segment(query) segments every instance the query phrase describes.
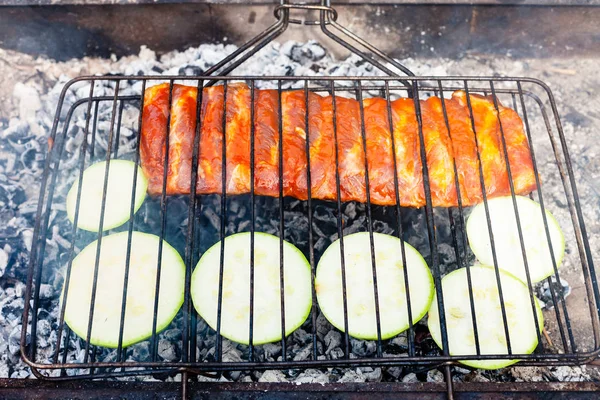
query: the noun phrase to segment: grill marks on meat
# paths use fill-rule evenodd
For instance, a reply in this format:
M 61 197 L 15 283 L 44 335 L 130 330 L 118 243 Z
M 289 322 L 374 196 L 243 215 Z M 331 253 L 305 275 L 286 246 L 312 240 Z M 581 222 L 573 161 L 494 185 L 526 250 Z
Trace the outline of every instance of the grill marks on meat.
M 222 193 L 223 133 L 225 128 L 226 173 L 225 189 L 228 194 L 250 193 L 251 187 L 251 132 L 254 127 L 254 190 L 257 195 L 278 196 L 280 177 L 279 155 L 281 138 L 283 195 L 305 200 L 308 196 L 307 169 L 310 161 L 311 197 L 331 201 L 337 198 L 336 181 L 339 177 L 341 200 L 366 202 L 365 150 L 363 146 L 363 132 L 366 143 L 370 201 L 374 204 L 391 205 L 396 203 L 394 179 L 394 155 L 396 160 L 399 197 L 401 206 L 418 207 L 426 205 L 419 133 L 423 136 L 433 206 L 449 207 L 458 205 L 456 177 L 463 206 L 481 202 L 480 161 L 487 197 L 510 194 L 510 189 L 501 134 L 505 140 L 515 193 L 526 194 L 536 188 L 532 159 L 521 119 L 515 111 L 498 103 L 498 112 L 491 96 L 484 97 L 457 90 L 449 100 L 432 97 L 418 103 L 422 119 L 417 119 L 414 99 L 401 98 L 390 103 L 392 126 L 391 131 L 387 100 L 369 97 L 363 101 L 362 121 L 360 106 L 356 100 L 342 97 L 321 96 L 311 92 L 298 91 L 254 90 L 254 117 L 252 121 L 250 90 L 245 84 L 232 83 L 227 85 L 204 88 L 202 95 L 198 167 L 197 194 Z M 171 99 L 168 164 L 166 186 L 166 194 L 190 194 L 193 145 L 196 126 L 197 88 L 174 84 Z M 147 88 L 145 94 L 140 149 L 141 165 L 149 181 L 149 194 L 162 194 L 169 102 L 169 83 Z M 306 140 L 309 146 L 308 158 L 306 152 Z M 226 97 L 225 119 L 223 103 Z

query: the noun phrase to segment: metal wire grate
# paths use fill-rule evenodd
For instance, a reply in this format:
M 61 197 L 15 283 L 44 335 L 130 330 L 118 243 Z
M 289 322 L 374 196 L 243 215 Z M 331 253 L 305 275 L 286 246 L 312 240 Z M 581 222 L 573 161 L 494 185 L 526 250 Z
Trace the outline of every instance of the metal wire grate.
M 595 358 L 600 351 L 600 300 L 591 253 L 567 147 L 554 98 L 548 87 L 538 80 L 523 78 L 449 77 L 419 77 L 337 23 L 337 15 L 326 0 L 317 6 L 282 3 L 275 11 L 277 22 L 200 77 L 166 76 L 144 77 L 137 76 L 83 77 L 67 83 L 60 97 L 50 139 L 51 151 L 45 162 L 32 246 L 25 305 L 21 352 L 35 375 L 44 379 L 105 378 L 142 374 L 183 373 L 185 383 L 189 374 L 206 374 L 245 370 L 324 368 L 350 366 L 407 366 L 418 368 L 445 366 L 448 394 L 453 395 L 449 365 L 465 359 L 487 360 L 508 358 L 506 354 L 480 354 L 469 357 L 449 355 L 445 313 L 441 312 L 443 351 L 422 340 L 427 336 L 422 324 L 410 324 L 402 352 L 392 349 L 391 340 L 381 340 L 379 307 L 377 303 L 378 340 L 369 342 L 352 339 L 345 333 L 340 358 L 327 353 L 317 331 L 319 312 L 313 283 L 311 315 L 302 328 L 309 332 L 308 359 L 296 360 L 286 339 L 281 340 L 281 358 L 267 361 L 264 346 L 245 346 L 239 359 L 226 357 L 229 343 L 219 335 L 220 320 L 225 317 L 219 309 L 217 332 L 207 328 L 192 306 L 189 289 L 191 272 L 205 249 L 237 231 L 251 231 L 251 250 L 254 254 L 254 233 L 269 227 L 279 238 L 299 246 L 310 262 L 314 282 L 315 267 L 322 251 L 318 247 L 319 232 L 326 231 L 344 241 L 347 204 L 340 202 L 338 142 L 335 151 L 337 202 L 327 202 L 311 199 L 310 154 L 307 150 L 307 175 L 308 201 L 299 201 L 282 197 L 282 124 L 279 120 L 279 197 L 269 198 L 254 195 L 254 127 L 251 123 L 251 194 L 232 197 L 225 192 L 226 174 L 222 174 L 222 195 L 167 196 L 164 190 L 157 198 L 148 198 L 136 215 L 131 203 L 129 222 L 117 229 L 97 234 L 83 231 L 68 223 L 62 205 L 66 196 L 65 185 L 81 178 L 84 168 L 97 161 L 124 158 L 139 162 L 139 137 L 145 88 L 164 81 L 170 83 L 169 100 L 171 104 L 173 85 L 183 83 L 201 88 L 219 82 L 225 86 L 236 80 L 246 81 L 252 93 L 262 87 L 278 88 L 281 115 L 281 92 L 292 88 L 303 91 L 307 101 L 310 92 L 357 99 L 360 105 L 362 144 L 366 146 L 362 99 L 377 95 L 387 100 L 389 123 L 392 127 L 390 100 L 397 96 L 414 98 L 420 143 L 424 143 L 419 101 L 434 95 L 445 99 L 455 90 L 494 96 L 516 111 L 524 122 L 536 176 L 537 190 L 530 196 L 544 207 L 565 203 L 571 225 L 565 231 L 567 244 L 576 247 L 579 258 L 573 268 L 587 291 L 587 311 L 578 310 L 577 324 L 593 334 L 591 340 L 580 335 L 569 315 L 575 312 L 549 277 L 547 282 L 554 308 L 545 313 L 546 324 L 555 328 L 558 344 L 538 334 L 539 345 L 533 354 L 511 354 L 507 324 L 504 331 L 511 359 L 521 360 L 520 365 L 547 365 L 582 364 Z M 129 249 L 133 230 L 154 233 L 177 248 L 184 257 L 186 268 L 184 305 L 170 327 L 180 330 L 182 335 L 168 339 L 180 343 L 181 353 L 169 361 L 159 359 L 158 348 L 166 333 L 156 333 L 157 292 L 152 336 L 144 344 L 123 348 L 125 300 L 122 305 L 118 348 L 113 351 L 90 345 L 91 322 L 85 340 L 76 337 L 64 320 L 64 304 L 53 318 L 55 330 L 38 332 L 39 314 L 46 312 L 47 300 L 40 297 L 40 285 L 69 282 L 71 261 L 80 248 L 107 235 L 120 229 L 129 232 Z M 420 146 L 426 206 L 420 209 L 370 205 L 354 207 L 365 219 L 373 250 L 373 235 L 384 223 L 392 227 L 394 235 L 410 243 L 425 255 L 433 275 L 439 308 L 443 311 L 441 278 L 453 269 L 470 266 L 472 259 L 464 225 L 467 212 L 458 194 L 458 207 L 443 209 L 433 208 L 424 146 Z M 320 25 L 323 32 L 385 73 L 386 77 L 229 77 L 225 76 L 285 30 L 289 23 Z M 68 250 L 58 256 L 45 246 L 56 228 L 69 239 Z M 197 118 L 192 161 L 191 188 L 196 186 L 201 118 Z M 291 19 L 289 13 L 293 8 L 317 11 L 319 20 Z M 334 28 L 369 51 L 365 54 L 329 30 Z M 255 260 L 251 255 L 250 303 L 254 296 L 253 273 Z M 369 197 L 368 161 L 365 148 L 365 186 Z M 376 348 L 367 356 L 356 349 L 363 345 Z M 407 305 L 410 313 L 410 280 L 406 273 Z M 223 139 L 222 170 L 226 171 L 227 156 Z M 502 143 L 508 176 L 510 171 L 504 137 Z M 394 180 L 396 203 L 400 201 L 397 175 Z M 140 109 L 134 124 L 127 112 Z M 232 215 L 241 204 L 250 212 Z M 518 224 L 521 252 L 525 253 L 521 228 Z M 304 221 L 295 227 L 288 223 L 293 217 Z M 533 293 L 524 307 L 534 307 Z M 164 161 L 163 179 L 167 177 L 168 160 Z M 156 289 L 160 291 L 160 258 Z M 94 283 L 96 288 L 98 260 L 96 256 Z M 491 225 L 484 192 L 488 229 Z M 374 296 L 377 300 L 377 279 L 374 275 Z M 447 112 L 443 106 L 445 124 L 449 128 Z M 544 217 L 545 233 L 549 239 L 548 224 Z M 129 275 L 125 272 L 124 299 Z M 554 260 L 554 278 L 558 279 L 557 265 Z M 344 320 L 347 328 L 348 314 L 344 306 Z M 57 344 L 48 351 L 47 343 L 53 341 Z M 195 113 L 200 114 L 201 95 Z M 105 179 L 103 207 L 105 202 L 107 183 Z M 165 159 L 170 154 L 166 140 Z M 471 307 L 473 289 L 469 283 Z M 482 169 L 478 172 L 483 187 Z M 227 128 L 223 120 L 223 138 Z M 170 115 L 166 122 L 168 136 Z M 468 103 L 472 123 L 473 111 Z M 282 312 L 282 328 L 286 323 Z M 336 115 L 334 99 L 334 128 Z
M 328 358 L 317 337 L 318 308 L 313 285 L 313 305 L 311 316 L 304 326 L 312 335 L 311 355 L 308 360 L 294 361 L 286 348 L 287 340 L 281 340 L 282 356 L 278 361 L 259 361 L 256 355 L 263 347 L 249 345 L 242 360 L 230 361 L 223 359 L 224 343 L 218 332 L 207 330 L 198 331 L 198 319 L 190 300 L 190 275 L 204 248 L 230 234 L 228 208 L 235 202 L 248 202 L 250 210 L 246 229 L 254 238 L 258 216 L 268 208 L 276 209 L 269 216 L 275 219 L 281 243 L 286 235 L 286 217 L 299 202 L 283 198 L 281 184 L 278 198 L 268 199 L 253 194 L 254 167 L 251 173 L 252 193 L 247 196 L 215 195 L 205 196 L 185 195 L 186 210 L 163 191 L 159 198 L 145 200 L 149 205 L 121 228 L 129 232 L 129 246 L 133 230 L 151 231 L 182 250 L 187 268 L 184 306 L 173 324 L 181 330 L 181 357 L 176 361 L 160 361 L 157 356 L 157 347 L 161 336 L 156 333 L 156 308 L 149 353 L 147 359 L 132 361 L 131 351 L 122 347 L 125 301 L 122 309 L 119 345 L 110 361 L 96 359 L 103 350 L 89 344 L 91 323 L 86 341 L 79 340 L 84 356 L 80 361 L 67 359 L 75 336 L 64 322 L 64 304 L 57 318 L 57 344 L 51 357 L 40 355 L 37 322 L 45 303 L 40 298 L 40 284 L 53 282 L 57 272 L 55 264 L 49 262 L 46 241 L 52 234 L 53 222 L 59 220 L 64 211 L 55 211 L 66 195 L 57 190 L 63 180 L 81 179 L 83 168 L 100 159 L 109 161 L 118 157 L 125 105 L 134 105 L 140 109 L 141 95 L 121 94 L 120 83 L 138 81 L 142 92 L 148 85 L 168 80 L 171 89 L 182 77 L 94 77 L 77 79 L 66 86 L 89 84 L 89 96 L 76 101 L 71 105 L 66 104 L 63 91 L 51 137 L 54 144 L 47 160 L 43 178 L 28 281 L 25 320 L 30 319 L 31 344 L 22 346 L 23 355 L 38 376 L 49 378 L 95 377 L 182 371 L 205 372 L 347 366 L 384 366 L 401 365 L 430 367 L 463 359 L 506 359 L 506 355 L 449 356 L 445 316 L 441 311 L 441 319 L 444 351 L 428 351 L 421 346 L 417 337 L 418 326 L 411 324 L 407 334 L 406 354 L 392 356 L 386 351 L 390 342 L 382 340 L 379 332 L 374 356 L 361 356 L 353 353 L 353 341 L 344 333 L 344 353 L 341 359 Z M 539 176 L 558 174 L 562 183 L 561 197 L 568 206 L 573 230 L 566 242 L 577 245 L 581 263 L 578 270 L 585 282 L 588 293 L 589 313 L 584 323 L 593 330 L 594 343 L 581 345 L 568 315 L 572 311 L 564 300 L 562 291 L 556 290 L 548 277 L 548 282 L 555 308 L 545 316 L 558 328 L 560 343 L 552 345 L 540 335 L 538 349 L 532 354 L 512 354 L 509 347 L 510 358 L 522 360 L 526 365 L 546 365 L 583 363 L 594 358 L 599 350 L 598 293 L 592 259 L 564 137 L 550 90 L 538 81 L 527 79 L 457 77 L 411 77 L 409 88 L 395 78 L 304 78 L 246 77 L 251 90 L 269 83 L 280 90 L 292 83 L 303 90 L 307 99 L 310 91 L 363 99 L 378 94 L 386 98 L 389 108 L 391 98 L 412 93 L 416 104 L 431 95 L 446 97 L 454 90 L 461 89 L 470 93 L 493 94 L 517 110 L 524 121 L 536 172 L 537 190 L 532 197 L 545 208 L 546 190 L 541 184 L 551 179 Z M 406 227 L 411 218 L 424 217 L 421 251 L 425 253 L 434 278 L 439 308 L 443 309 L 440 278 L 451 269 L 468 265 L 471 257 L 464 228 L 466 208 L 433 209 L 428 180 L 427 163 L 423 161 L 424 185 L 427 205 L 419 210 L 371 205 L 368 201 L 364 210 L 369 234 L 376 231 L 376 221 L 384 220 L 395 226 L 394 234 L 410 243 L 415 239 L 407 236 Z M 314 272 L 319 253 L 314 250 L 315 231 L 330 223 L 315 219 L 315 208 L 329 208 L 337 217 L 335 229 L 344 242 L 344 204 L 339 200 L 329 203 L 310 199 L 309 191 L 309 200 L 300 203 L 309 228 L 302 232 L 309 244 L 303 248 Z M 116 230 L 98 234 L 85 233 L 70 224 L 70 247 L 61 267 L 68 283 L 71 261 L 79 247 Z M 72 137 L 74 116 L 83 114 L 85 139 L 77 149 L 77 168 L 64 168 L 66 157 L 65 145 Z M 550 145 L 555 156 L 551 163 L 537 164 L 536 147 Z M 196 352 L 197 342 L 215 340 L 215 356 L 205 357 Z M 218 214 L 218 230 L 205 220 L 201 210 L 211 206 Z M 111 110 L 109 129 L 99 129 L 98 117 L 102 108 Z M 199 125 L 195 136 L 192 183 L 197 180 Z M 94 89 L 98 84 L 114 87 L 112 95 L 94 96 Z M 442 261 L 442 245 L 452 246 L 455 259 Z M 139 161 L 139 141 L 134 134 L 133 161 Z M 182 212 L 188 216 L 184 227 L 173 226 Z M 420 142 L 424 143 L 420 112 L 417 107 Z M 279 142 L 279 175 L 282 180 L 282 147 Z M 225 85 L 239 78 L 217 77 Z M 157 219 L 159 223 L 150 228 L 145 219 Z M 529 120 L 544 121 L 544 126 L 531 126 Z M 192 78 L 200 88 L 207 78 Z M 101 143 L 105 143 L 105 154 L 99 151 Z M 227 155 L 223 147 L 223 171 Z M 397 178 L 394 183 L 397 197 L 399 192 Z M 369 177 L 366 173 L 366 187 L 369 194 Z M 255 143 L 251 140 L 251 153 L 253 158 Z M 421 158 L 425 161 L 425 150 L 421 147 Z M 365 131 L 363 122 L 362 137 L 365 146 Z M 340 187 L 338 175 L 336 187 L 339 194 Z M 533 307 L 533 293 L 530 304 L 522 306 Z M 249 283 L 253 297 L 252 277 Z M 226 317 L 219 311 L 219 320 Z M 310 182 L 310 167 L 306 178 Z M 253 257 L 249 269 L 253 272 Z M 140 111 L 138 125 L 143 118 Z M 410 297 L 406 296 L 410 311 Z M 345 325 L 348 317 L 345 307 Z

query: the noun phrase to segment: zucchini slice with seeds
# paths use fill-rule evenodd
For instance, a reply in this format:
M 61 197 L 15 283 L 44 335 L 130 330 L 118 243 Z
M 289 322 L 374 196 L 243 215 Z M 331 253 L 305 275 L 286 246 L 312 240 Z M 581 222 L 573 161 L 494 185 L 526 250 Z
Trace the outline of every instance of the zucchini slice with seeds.
M 498 267 L 512 274 L 524 282 L 528 282 L 517 226 L 515 211 L 511 195 L 488 200 L 489 213 L 491 221 Z M 518 209 L 528 267 L 532 284 L 541 281 L 554 273 L 551 253 L 539 203 L 522 196 L 515 196 Z M 466 228 L 470 246 L 473 252 L 482 265 L 494 266 L 491 244 L 484 205 L 483 202 L 474 208 L 467 221 Z M 564 236 L 557 221 L 546 208 L 545 214 L 548 225 L 553 254 L 558 268 L 561 264 L 565 250 L 565 243 Z
M 222 285 L 221 322 L 220 331 L 221 335 L 233 341 L 244 344 L 249 344 L 250 300 L 250 261 L 251 233 L 245 232 L 228 236 L 224 241 L 224 251 Z M 281 340 L 282 332 L 281 312 L 280 257 L 280 238 L 269 234 L 254 232 L 254 267 L 253 344 L 257 345 Z M 285 240 L 283 246 L 284 273 L 285 331 L 286 337 L 302 325 L 311 311 L 312 303 L 311 271 L 310 265 L 300 250 Z M 197 264 L 191 279 L 191 295 L 195 309 L 210 327 L 216 330 L 219 287 L 221 241 L 205 252 Z
M 361 232 L 344 236 L 344 250 L 348 327 L 349 335 L 359 339 L 377 340 L 377 333 L 375 299 L 373 285 L 373 273 L 369 232 Z M 409 328 L 408 311 L 400 239 L 389 235 L 373 233 L 376 264 L 381 334 L 382 339 L 388 339 Z M 318 263 L 315 286 L 319 305 L 324 315 L 337 329 L 344 331 L 344 314 L 340 243 L 339 238 L 328 247 Z M 429 268 L 420 253 L 406 242 L 405 249 L 413 325 L 428 312 L 434 293 L 434 283 Z
M 485 266 L 472 266 L 470 269 L 473 297 L 480 351 L 481 355 L 506 355 L 508 351 L 499 294 L 494 268 Z M 450 273 L 441 279 L 449 348 L 449 354 L 459 356 L 475 356 L 477 352 L 470 303 L 470 299 L 466 268 L 461 268 Z M 538 345 L 538 338 L 527 286 L 521 281 L 506 271 L 499 270 L 512 354 L 531 354 Z M 429 313 L 428 324 L 432 337 L 439 347 L 443 349 L 438 306 L 436 293 Z M 461 360 L 460 362 L 473 368 L 488 369 L 500 369 L 519 361 L 512 359 L 495 359 L 491 360 Z M 544 325 L 542 312 L 536 298 L 535 306 L 540 332 Z
M 134 213 L 140 208 L 145 198 L 148 182 L 141 168 L 131 161 L 114 159 L 110 161 L 103 223 L 102 230 L 106 231 L 121 226 L 130 219 L 130 210 L 132 199 L 132 189 L 134 172 L 137 167 L 136 187 Z M 92 165 L 85 169 L 83 173 L 80 204 L 77 224 L 78 228 L 94 232 L 99 230 L 106 171 L 106 160 Z M 67 214 L 70 221 L 74 221 L 79 181 L 77 178 L 68 193 L 66 203 Z
M 90 344 L 112 348 L 116 348 L 118 344 L 127 253 L 128 231 L 103 236 L 101 244 Z M 133 231 L 132 236 L 123 337 L 123 347 L 129 346 L 152 336 L 158 258 L 159 236 Z M 87 335 L 97 247 L 97 240 L 84 248 L 74 259 L 72 263 L 64 320 L 76 334 L 85 339 Z M 185 265 L 178 252 L 163 240 L 158 309 L 156 331 L 159 332 L 168 326 L 175 316 L 183 303 L 184 297 Z M 64 289 L 60 302 L 64 301 Z

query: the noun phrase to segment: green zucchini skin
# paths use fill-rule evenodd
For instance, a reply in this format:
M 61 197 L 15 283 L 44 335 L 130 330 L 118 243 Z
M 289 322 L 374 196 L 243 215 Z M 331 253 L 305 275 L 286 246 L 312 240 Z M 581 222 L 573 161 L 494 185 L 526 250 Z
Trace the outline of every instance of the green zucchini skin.
M 158 259 L 159 236 L 133 231 L 132 236 L 123 337 L 123 348 L 152 337 L 154 306 Z M 102 238 L 92 329 L 90 344 L 111 348 L 117 348 L 118 342 L 126 263 L 128 232 L 124 231 L 106 236 Z M 87 333 L 97 246 L 98 242 L 94 241 L 84 248 L 73 260 L 70 273 L 69 288 L 64 320 L 76 334 L 85 340 Z M 163 240 L 160 286 L 156 332 L 158 333 L 167 327 L 176 316 L 184 301 L 185 263 L 177 251 Z M 61 296 L 61 307 L 64 300 L 66 283 Z
M 527 283 L 527 276 L 517 226 L 512 196 L 505 196 L 488 200 L 489 215 L 492 222 L 497 261 L 498 267 L 512 274 L 522 281 Z M 515 196 L 524 243 L 530 277 L 532 283 L 540 282 L 554 273 L 554 267 L 542 216 L 541 206 L 536 202 L 526 197 L 520 196 Z M 466 228 L 470 248 L 482 265 L 494 265 L 484 203 L 480 203 L 473 209 L 467 221 Z M 551 239 L 552 251 L 557 268 L 560 267 L 565 253 L 565 238 L 559 224 L 552 214 L 546 208 L 545 215 Z
M 377 340 L 377 327 L 372 263 L 370 246 L 371 242 L 368 231 L 344 236 L 344 258 L 346 282 L 346 304 L 348 308 L 348 332 L 352 337 L 368 340 Z M 381 339 L 389 339 L 409 328 L 408 311 L 400 239 L 389 235 L 373 233 L 376 264 L 380 319 Z M 340 240 L 331 244 L 326 250 L 318 263 L 315 284 L 320 309 L 329 322 L 339 330 L 344 332 L 344 308 L 342 287 Z M 426 315 L 434 295 L 434 282 L 428 266 L 419 252 L 407 243 L 404 243 L 406 258 L 413 325 Z
M 145 198 L 148 185 L 148 181 L 141 168 L 131 161 L 114 159 L 110 161 L 108 176 L 103 224 L 102 229 L 104 231 L 116 228 L 127 222 L 130 218 L 134 172 L 137 168 L 136 183 L 136 189 L 134 207 L 134 214 L 139 210 Z M 78 228 L 96 233 L 99 229 L 99 225 L 102 208 L 102 199 L 104 192 L 104 182 L 106 174 L 106 161 L 93 164 L 83 171 L 81 194 L 77 224 Z M 74 223 L 77 204 L 77 197 L 80 181 L 76 179 L 67 195 L 66 204 L 67 215 L 70 221 Z
M 505 338 L 505 334 L 494 267 L 485 266 L 470 266 L 470 270 L 480 349 L 481 355 L 501 355 L 508 354 Z M 442 288 L 450 355 L 477 357 L 473 325 L 473 318 L 471 312 L 466 268 L 460 268 L 446 275 L 442 280 Z M 503 296 L 509 330 L 512 354 L 531 354 L 538 345 L 538 334 L 536 330 L 531 308 L 528 288 L 520 279 L 505 271 L 499 270 Z M 481 369 L 499 369 L 518 363 L 518 359 L 473 360 L 468 358 L 460 361 L 464 365 Z M 438 306 L 436 293 L 428 317 L 428 326 L 433 339 L 439 347 L 443 349 Z M 544 319 L 538 301 L 534 297 L 536 314 L 540 333 L 543 329 Z
M 248 231 L 226 237 L 224 241 L 224 254 L 222 284 L 221 317 L 221 335 L 237 343 L 249 344 L 250 304 L 250 257 L 251 235 Z M 279 341 L 282 337 L 281 314 L 280 267 L 279 238 L 270 234 L 254 232 L 254 315 L 252 344 L 257 345 Z M 309 262 L 300 250 L 287 241 L 283 241 L 284 270 L 285 336 L 289 335 L 303 324 L 310 314 L 312 307 L 311 270 Z M 219 287 L 221 241 L 218 242 L 204 253 L 194 269 L 191 280 L 191 297 L 196 310 L 212 329 L 216 330 Z

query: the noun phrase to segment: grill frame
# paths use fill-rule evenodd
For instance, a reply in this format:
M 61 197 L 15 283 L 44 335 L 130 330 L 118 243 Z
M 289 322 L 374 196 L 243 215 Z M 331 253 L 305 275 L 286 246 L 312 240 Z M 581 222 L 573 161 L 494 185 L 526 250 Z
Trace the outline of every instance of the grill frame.
M 321 367 L 389 366 L 397 365 L 432 368 L 436 366 L 454 364 L 457 360 L 468 358 L 463 356 L 449 356 L 445 350 L 442 356 L 414 356 L 414 347 L 409 347 L 409 357 L 382 357 L 334 360 L 318 360 L 314 351 L 315 359 L 305 361 L 245 362 L 237 363 L 223 362 L 218 358 L 213 362 L 201 362 L 190 360 L 190 354 L 183 354 L 181 362 L 109 362 L 99 362 L 95 360 L 95 347 L 90 355 L 89 342 L 85 346 L 86 357 L 83 363 L 58 362 L 58 356 L 61 346 L 57 346 L 54 362 L 46 363 L 37 362 L 35 355 L 37 310 L 40 306 L 39 294 L 40 280 L 44 266 L 44 239 L 50 231 L 49 220 L 54 189 L 60 170 L 59 166 L 72 114 L 76 108 L 85 105 L 87 109 L 86 126 L 86 135 L 95 136 L 97 112 L 94 117 L 91 133 L 89 129 L 93 102 L 111 101 L 112 110 L 109 149 L 113 148 L 112 143 L 118 144 L 121 114 L 124 101 L 140 100 L 139 96 L 118 96 L 119 82 L 126 80 L 141 80 L 144 89 L 147 81 L 170 81 L 172 91 L 173 83 L 183 78 L 178 76 L 166 77 L 162 76 L 144 77 L 125 77 L 84 77 L 73 80 L 66 85 L 61 95 L 51 136 L 53 145 L 51 153 L 46 162 L 35 229 L 30 268 L 27 282 L 24 321 L 31 315 L 32 321 L 30 325 L 32 342 L 28 348 L 22 340 L 22 353 L 25 360 L 32 368 L 36 376 L 47 379 L 97 378 L 152 373 L 185 371 L 195 373 L 221 372 L 239 370 L 255 370 Z M 523 90 L 522 84 L 532 84 L 543 90 L 547 95 L 562 150 L 554 148 L 570 209 L 578 246 L 582 260 L 582 272 L 586 281 L 590 311 L 590 318 L 594 331 L 595 345 L 593 351 L 586 352 L 568 351 L 568 345 L 564 354 L 550 354 L 512 355 L 511 358 L 523 360 L 520 365 L 554 365 L 579 364 L 591 361 L 600 353 L 599 341 L 600 327 L 597 314 L 592 311 L 600 309 L 597 283 L 591 277 L 595 276 L 594 268 L 569 156 L 553 96 L 549 88 L 538 80 L 527 78 L 453 77 L 412 77 L 408 78 L 412 84 L 409 90 L 401 84 L 397 86 L 390 86 L 389 82 L 399 82 L 399 77 L 350 77 L 346 78 L 330 77 L 242 77 L 250 82 L 253 89 L 254 82 L 266 80 L 276 81 L 280 89 L 285 81 L 305 81 L 305 92 L 308 93 L 308 82 L 323 81 L 328 82 L 337 94 L 343 87 L 335 87 L 336 83 L 347 82 L 358 83 L 358 87 L 367 90 L 371 86 L 365 84 L 379 81 L 384 82 L 384 86 L 377 86 L 389 92 L 390 88 L 402 88 L 414 94 L 416 105 L 421 92 L 440 90 L 444 93 L 460 87 L 446 85 L 447 82 L 463 81 L 470 92 L 483 91 L 485 83 L 490 83 L 489 91 L 498 94 L 529 96 L 535 99 L 543 113 L 547 124 L 550 120 L 542 100 L 531 93 Z M 78 82 L 86 81 L 93 82 L 99 80 L 115 82 L 115 94 L 111 97 L 94 97 L 93 92 L 94 85 L 90 85 L 90 96 L 86 99 L 81 99 L 70 107 L 61 133 L 59 133 L 60 118 L 67 89 Z M 189 280 L 193 264 L 194 223 L 188 225 L 188 241 L 186 245 L 185 259 L 187 271 L 186 276 L 186 293 L 184 307 L 184 324 L 188 319 L 190 323 L 183 331 L 183 347 L 189 349 L 191 345 L 195 345 L 196 334 L 188 329 L 195 324 L 196 316 L 189 297 Z M 431 266 L 439 299 L 441 290 L 440 281 L 441 277 L 436 246 L 433 209 L 431 205 L 431 195 L 426 188 L 427 205 L 424 210 L 428 227 L 429 240 L 433 262 Z M 161 238 L 164 237 L 167 214 L 166 195 L 164 189 L 161 198 Z M 86 157 L 80 157 L 79 180 L 87 157 L 87 139 L 82 144 L 81 153 Z M 67 377 L 66 370 L 75 368 L 83 369 L 91 368 L 91 373 Z M 194 215 L 198 197 L 192 194 L 189 197 L 189 216 Z M 500 82 L 516 83 L 517 91 L 494 87 L 494 81 L 498 86 Z M 41 372 L 50 369 L 61 369 L 61 377 L 51 377 Z M 371 217 L 372 207 L 367 202 L 368 224 L 369 233 L 373 232 Z M 339 234 L 343 234 L 341 227 L 341 201 L 337 200 Z M 239 77 L 223 77 L 212 78 L 223 83 L 241 79 Z M 154 360 L 156 356 L 157 335 L 155 332 L 151 339 Z M 506 355 L 472 357 L 472 359 L 491 359 L 506 358 Z M 185 80 L 196 80 L 199 86 L 209 78 L 204 77 L 197 78 L 185 77 Z M 221 197 L 221 215 L 225 215 L 226 195 Z M 225 236 L 225 218 L 221 218 L 221 241 Z M 526 116 L 524 120 L 526 125 L 531 149 L 534 149 Z M 123 370 L 104 373 L 94 369 L 120 368 Z M 464 210 L 459 206 L 459 223 L 464 224 Z M 58 337 L 62 343 L 64 320 L 61 321 Z M 280 206 L 280 229 L 283 229 L 283 217 L 284 209 Z M 346 357 L 350 354 L 350 343 L 346 334 Z M 314 327 L 316 301 L 313 294 L 313 306 L 312 315 Z M 313 253 L 309 257 L 314 274 L 315 262 Z M 427 187 L 426 169 L 427 163 L 423 163 L 424 175 L 424 183 Z M 556 145 L 552 130 L 547 126 L 550 139 Z M 308 218 L 312 218 L 311 200 L 307 200 L 309 209 Z M 72 241 L 69 259 L 72 259 L 75 240 Z M 377 344 L 377 355 L 381 356 L 381 340 Z M 117 360 L 123 355 L 121 345 L 117 351 Z M 223 169 L 226 164 L 226 152 L 223 146 Z M 216 352 L 222 356 L 222 344 L 218 344 Z M 423 144 L 423 131 L 420 123 L 419 136 Z M 559 312 L 559 307 L 555 307 L 558 321 L 562 321 Z M 194 162 L 197 167 L 197 147 L 195 145 Z M 130 233 L 133 229 L 133 219 L 127 225 Z M 427 86 L 428 81 L 436 81 L 438 86 Z M 107 160 L 112 159 L 113 150 L 107 152 Z M 414 338 L 412 323 L 408 338 Z M 559 301 L 565 313 L 567 309 L 564 301 Z M 139 160 L 139 139 L 136 154 L 136 161 Z M 563 344 L 568 340 L 561 329 Z M 282 354 L 285 354 L 285 341 L 282 341 Z M 197 146 L 199 138 L 197 127 L 195 141 Z M 560 160 L 562 154 L 564 158 L 563 172 Z M 255 211 L 254 194 L 252 200 L 252 211 Z M 314 349 L 316 351 L 316 338 L 313 331 Z M 421 145 L 421 158 L 425 157 L 424 149 Z M 73 238 L 76 238 L 76 228 L 73 226 Z M 471 81 L 477 82 L 476 86 L 468 86 Z M 280 189 L 279 200 L 282 201 L 282 193 Z M 280 178 L 282 174 L 282 167 L 280 162 Z M 32 309 L 28 306 L 33 299 Z M 362 131 L 364 144 L 364 123 Z M 281 162 L 281 140 L 280 142 L 280 160 Z M 569 327 L 568 316 L 565 323 Z M 312 241 L 312 228 L 309 234 Z M 143 120 L 141 111 L 139 121 Z M 339 191 L 339 179 L 336 185 Z M 143 372 L 138 368 L 147 368 Z M 191 168 L 195 173 L 198 168 Z M 197 179 L 194 172 L 192 179 Z M 99 239 L 104 235 L 97 234 Z M 223 189 L 225 184 L 223 173 Z M 252 155 L 254 145 L 252 140 Z M 24 336 L 28 330 L 23 330 Z

